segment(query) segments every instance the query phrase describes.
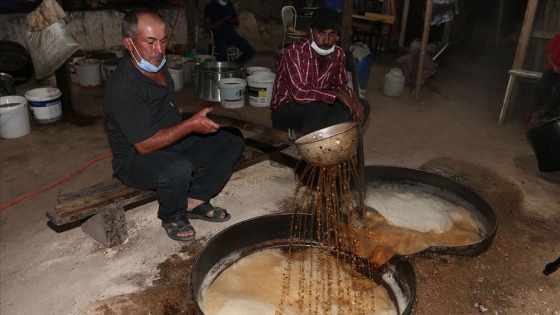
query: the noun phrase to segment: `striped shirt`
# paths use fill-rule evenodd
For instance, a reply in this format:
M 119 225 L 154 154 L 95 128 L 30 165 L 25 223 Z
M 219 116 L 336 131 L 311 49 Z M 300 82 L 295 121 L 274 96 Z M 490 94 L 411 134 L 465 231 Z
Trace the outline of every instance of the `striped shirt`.
M 322 101 L 328 104 L 333 104 L 336 98 L 335 94 L 335 90 L 339 89 L 351 96 L 355 98 L 356 96 L 355 92 L 348 87 L 348 78 L 345 66 L 346 58 L 343 49 L 335 45 L 335 51 L 329 55 L 330 59 L 326 69 L 323 73 L 319 73 L 319 64 L 318 60 L 313 53 L 311 46 L 312 40 L 309 38 L 299 40 L 285 49 L 278 67 L 273 89 L 273 93 L 270 108 L 274 109 L 280 105 L 286 103 L 293 103 L 304 104 L 313 101 Z

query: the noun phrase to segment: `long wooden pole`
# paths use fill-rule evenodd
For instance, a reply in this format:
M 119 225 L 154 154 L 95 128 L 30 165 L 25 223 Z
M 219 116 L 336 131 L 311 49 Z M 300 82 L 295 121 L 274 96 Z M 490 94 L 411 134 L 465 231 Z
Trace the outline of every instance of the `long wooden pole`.
M 430 28 L 432 15 L 433 4 L 433 0 L 427 0 L 426 5 L 424 21 L 424 26 L 422 38 L 422 42 L 419 60 L 419 63 L 415 89 L 414 98 L 418 97 L 422 85 L 423 67 L 426 54 L 426 49 L 429 39 Z
M 196 34 L 196 9 L 195 0 L 186 0 L 185 13 L 187 28 L 187 43 L 188 49 L 192 49 L 196 48 L 196 41 L 197 43 Z
M 398 43 L 399 47 L 403 47 L 404 45 L 404 36 L 405 38 L 407 24 L 409 9 L 410 4 L 410 0 L 405 0 L 403 10 L 401 25 L 401 29 Z
M 349 48 L 352 30 L 352 16 L 354 8 L 354 0 L 344 0 L 343 6 L 342 17 L 341 41 L 341 46 L 345 51 Z
M 524 19 L 523 25 L 519 39 L 515 58 L 513 64 L 513 69 L 523 69 L 523 65 L 526 54 L 527 46 L 531 33 L 535 15 L 536 10 L 539 0 L 528 0 L 527 7 Z

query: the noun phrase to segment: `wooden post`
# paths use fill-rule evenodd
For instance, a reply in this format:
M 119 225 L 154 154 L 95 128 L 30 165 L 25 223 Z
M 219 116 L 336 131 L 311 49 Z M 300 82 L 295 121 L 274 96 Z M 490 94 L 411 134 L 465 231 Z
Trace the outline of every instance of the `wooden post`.
M 429 40 L 429 36 L 432 14 L 433 0 L 427 0 L 426 5 L 424 21 L 424 26 L 422 38 L 422 42 L 419 60 L 419 63 L 415 89 L 414 98 L 418 97 L 422 85 L 423 67 L 426 54 L 426 48 Z
M 410 0 L 405 0 L 403 10 L 403 12 L 401 24 L 401 29 L 398 43 L 399 47 L 403 47 L 404 43 L 404 39 L 406 32 L 407 23 L 409 10 L 410 2 Z
M 536 10 L 539 0 L 528 0 L 527 6 L 522 29 L 519 37 L 517 50 L 516 51 L 516 55 L 513 64 L 513 69 L 524 69 L 523 65 L 526 54 L 527 46 L 531 33 L 535 15 Z
M 197 41 L 196 34 L 196 9 L 195 0 L 186 0 L 185 13 L 187 28 L 187 49 L 195 49 Z
M 75 112 L 73 105 L 72 88 L 72 84 L 69 65 L 67 60 L 55 71 L 55 76 L 58 87 L 61 93 L 61 107 L 63 115 L 70 114 L 74 114 Z
M 352 30 L 352 17 L 354 4 L 354 0 L 344 0 L 343 7 L 342 18 L 341 41 L 341 46 L 345 51 L 349 48 Z

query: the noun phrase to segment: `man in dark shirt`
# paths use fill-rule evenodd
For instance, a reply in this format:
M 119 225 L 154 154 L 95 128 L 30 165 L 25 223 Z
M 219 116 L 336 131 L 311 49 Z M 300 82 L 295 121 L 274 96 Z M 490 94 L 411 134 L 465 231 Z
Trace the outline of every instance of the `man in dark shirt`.
M 173 81 L 165 64 L 165 54 L 167 38 L 163 19 L 158 13 L 146 10 L 127 12 L 122 22 L 123 45 L 129 51 L 112 74 L 106 87 L 103 106 L 114 158 L 112 162 L 114 173 L 119 180 L 129 186 L 157 191 L 159 198 L 158 215 L 167 234 L 171 239 L 185 241 L 194 239 L 195 232 L 188 219 L 199 219 L 220 222 L 230 219 L 230 215 L 224 209 L 210 205 L 209 200 L 221 190 L 244 147 L 244 140 L 239 130 L 225 130 L 206 116 L 212 109 L 205 108 L 184 121 L 176 105 Z
M 255 56 L 255 50 L 247 40 L 239 35 L 235 29 L 235 26 L 239 25 L 239 21 L 237 13 L 232 3 L 228 0 L 213 0 L 205 6 L 204 17 L 204 29 L 208 32 L 212 32 L 214 40 L 214 44 L 218 52 L 217 61 L 228 61 L 227 53 L 228 47 L 232 45 L 240 49 L 243 53 L 238 59 L 233 61 L 243 65 Z

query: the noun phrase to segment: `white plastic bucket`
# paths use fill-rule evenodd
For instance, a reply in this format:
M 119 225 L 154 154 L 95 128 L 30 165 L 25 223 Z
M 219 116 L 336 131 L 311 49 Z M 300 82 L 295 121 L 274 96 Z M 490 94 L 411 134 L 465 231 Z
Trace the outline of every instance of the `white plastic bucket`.
M 405 83 L 405 78 L 403 73 L 401 69 L 397 68 L 392 68 L 385 76 L 383 87 L 383 93 L 388 96 L 393 97 L 399 97 L 403 95 Z
M 61 97 L 61 93 L 58 88 L 47 87 L 30 90 L 24 94 L 29 104 L 30 108 L 34 115 L 35 121 L 40 124 L 46 124 L 58 121 L 62 116 Z
M 15 138 L 23 136 L 30 132 L 30 126 L 28 108 L 27 109 L 28 103 L 26 98 L 21 96 L 4 96 L 0 98 L 0 137 L 8 139 L 11 138 Z
M 101 68 L 101 64 L 100 60 L 94 59 L 84 59 L 76 62 L 76 69 L 79 80 L 79 84 L 84 87 L 91 87 L 100 85 L 102 83 Z
M 264 72 L 269 73 L 267 72 L 272 72 L 270 68 L 266 67 L 254 66 L 250 67 L 247 67 L 246 69 L 246 73 L 248 76 L 254 74 L 258 72 Z
M 271 72 L 257 72 L 247 77 L 248 86 L 247 90 L 248 90 L 249 105 L 256 107 L 269 107 L 273 92 L 273 86 L 274 80 L 276 75 Z
M 170 73 L 174 83 L 174 91 L 179 91 L 183 89 L 184 85 L 183 81 L 184 77 L 183 64 L 179 62 L 175 62 L 168 65 L 168 69 Z
M 239 78 L 224 78 L 218 81 L 218 86 L 220 90 L 220 102 L 223 107 L 228 108 L 239 108 L 244 106 L 245 100 L 245 89 L 247 85 L 246 80 Z
M 111 59 L 104 62 L 103 65 L 104 71 L 106 74 L 107 80 L 109 79 L 112 73 L 116 68 L 120 62 L 121 59 L 119 58 L 114 58 L 116 59 Z

